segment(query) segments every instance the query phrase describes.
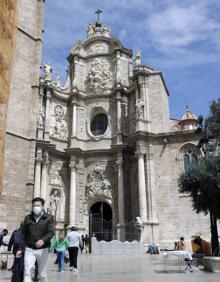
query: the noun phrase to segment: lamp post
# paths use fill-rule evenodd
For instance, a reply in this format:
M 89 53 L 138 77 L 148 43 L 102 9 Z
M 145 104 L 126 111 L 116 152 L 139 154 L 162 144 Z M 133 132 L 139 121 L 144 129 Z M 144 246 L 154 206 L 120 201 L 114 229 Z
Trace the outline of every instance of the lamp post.
M 209 156 L 209 153 L 214 151 L 216 148 L 218 143 L 218 139 L 215 144 L 210 144 L 209 141 L 214 138 L 211 134 L 209 134 L 207 121 L 204 121 L 204 119 L 202 115 L 200 115 L 197 120 L 198 120 L 198 126 L 196 130 L 193 132 L 196 134 L 202 134 L 202 135 L 198 142 L 197 147 L 202 150 L 204 154 L 205 160 L 208 160 Z M 211 227 L 211 239 L 212 249 L 213 253 L 215 249 L 218 245 L 219 247 L 218 234 L 217 221 L 216 217 L 213 213 L 213 212 L 210 206 L 209 210 Z

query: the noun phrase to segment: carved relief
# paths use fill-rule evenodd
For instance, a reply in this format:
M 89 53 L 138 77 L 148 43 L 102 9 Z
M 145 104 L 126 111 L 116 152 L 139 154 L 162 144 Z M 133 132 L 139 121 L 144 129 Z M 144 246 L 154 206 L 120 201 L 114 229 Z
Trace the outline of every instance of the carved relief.
M 100 90 L 103 92 L 104 92 L 112 87 L 112 74 L 109 70 L 109 67 L 103 62 L 99 59 L 96 58 L 93 63 L 92 66 L 91 71 L 89 72 L 85 83 L 88 89 L 95 91 Z
M 60 105 L 56 105 L 54 109 L 55 124 L 51 128 L 51 130 L 50 135 L 53 137 L 64 140 L 67 140 L 68 134 L 67 124 L 65 120 L 64 119 L 64 110 L 62 106 Z
M 109 199 L 112 199 L 112 192 L 110 182 L 109 182 L 104 174 L 103 168 L 101 168 L 99 163 L 98 162 L 94 170 L 90 172 L 87 176 L 86 190 L 85 195 L 87 199 L 90 198 L 97 197 L 97 196 Z

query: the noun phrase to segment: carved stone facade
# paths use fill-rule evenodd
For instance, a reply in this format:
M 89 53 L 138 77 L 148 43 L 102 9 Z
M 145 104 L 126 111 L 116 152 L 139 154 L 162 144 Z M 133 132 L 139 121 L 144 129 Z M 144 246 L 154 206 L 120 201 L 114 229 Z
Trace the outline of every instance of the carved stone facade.
M 167 240 L 176 240 L 181 235 L 189 240 L 194 233 L 202 230 L 204 237 L 208 239 L 209 229 L 208 218 L 202 215 L 197 215 L 192 211 L 190 199 L 179 193 L 177 180 L 184 167 L 182 154 L 187 146 L 200 157 L 200 151 L 191 149 L 196 148 L 197 138 L 192 131 L 180 126 L 178 121 L 169 117 L 168 92 L 165 82 L 161 73 L 141 64 L 141 54 L 139 50 L 134 58 L 131 50 L 124 47 L 117 38 L 111 37 L 109 28 L 98 23 L 89 25 L 85 42 L 77 42 L 72 48 L 68 57 L 68 73 L 66 82 L 62 83 L 58 75 L 53 82 L 52 67 L 47 65 L 41 78 L 36 114 L 33 119 L 37 137 L 36 144 L 29 155 L 36 159 L 35 165 L 30 162 L 29 170 L 34 172 L 34 195 L 46 197 L 46 209 L 56 216 L 57 229 L 62 229 L 75 224 L 81 232 L 101 234 L 108 240 L 114 238 L 122 240 L 140 238 L 145 242 L 155 242 L 160 243 Z M 135 59 L 135 64 L 132 69 L 131 63 Z M 5 183 L 13 176 L 8 175 Z M 24 158 L 28 157 L 24 150 Z M 13 193 L 20 193 L 13 189 Z M 30 205 L 30 199 L 26 206 Z
M 208 235 L 207 218 L 196 215 L 192 212 L 189 199 L 179 194 L 177 182 L 178 176 L 184 170 L 184 165 L 178 165 L 183 159 L 177 162 L 177 156 L 183 146 L 195 147 L 197 137 L 189 130 L 184 130 L 169 117 L 168 92 L 162 74 L 148 67 L 141 64 L 141 53 L 139 49 L 134 59 L 131 50 L 124 48 L 116 38 L 110 36 L 108 28 L 89 24 L 86 41 L 77 43 L 72 49 L 68 57 L 69 65 L 66 86 L 61 88 L 61 82 L 59 77 L 48 83 L 49 71 L 45 69 L 46 74 L 42 76 L 40 87 L 43 98 L 39 96 L 39 114 L 46 110 L 37 124 L 45 124 L 45 129 L 41 137 L 38 141 L 37 150 L 41 154 L 48 152 L 51 163 L 48 182 L 48 208 L 59 220 L 59 227 L 71 225 L 77 225 L 82 232 L 91 233 L 98 231 L 92 229 L 99 219 L 107 204 L 112 212 L 110 221 L 106 219 L 110 214 L 101 219 L 112 224 L 112 238 L 117 238 L 121 240 L 138 238 L 146 242 L 168 240 L 183 235 L 188 238 L 200 228 Z M 58 165 L 61 161 L 64 166 L 69 166 L 70 170 L 64 170 Z M 183 209 L 185 209 L 188 219 L 182 219 Z M 131 59 L 136 63 L 131 70 Z M 49 127 L 49 136 L 46 132 Z M 197 156 L 201 153 L 197 150 Z M 177 226 L 181 220 L 182 224 Z

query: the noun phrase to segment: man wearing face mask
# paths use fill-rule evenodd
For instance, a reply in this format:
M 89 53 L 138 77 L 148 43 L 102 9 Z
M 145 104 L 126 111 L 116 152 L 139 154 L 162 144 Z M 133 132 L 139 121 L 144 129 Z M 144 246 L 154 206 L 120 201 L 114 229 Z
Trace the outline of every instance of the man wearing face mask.
M 23 224 L 21 242 L 19 248 L 16 254 L 16 258 L 21 257 L 23 252 L 25 253 L 24 262 L 25 267 L 24 274 L 24 282 L 31 282 L 32 280 L 31 276 L 32 272 L 32 269 L 34 269 L 36 260 L 37 260 L 39 277 L 41 282 L 47 282 L 47 272 L 46 274 L 47 267 L 48 253 L 50 245 L 50 241 L 54 234 L 54 217 L 44 211 L 44 199 L 37 197 L 32 200 L 32 213 L 26 216 Z

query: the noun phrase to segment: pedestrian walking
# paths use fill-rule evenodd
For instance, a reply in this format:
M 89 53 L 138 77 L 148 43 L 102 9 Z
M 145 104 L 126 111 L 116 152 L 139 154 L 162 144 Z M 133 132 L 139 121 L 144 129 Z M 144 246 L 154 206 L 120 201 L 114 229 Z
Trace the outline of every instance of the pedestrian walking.
M 65 253 L 69 246 L 69 243 L 67 238 L 65 238 L 64 233 L 61 231 L 58 236 L 54 237 L 50 248 L 50 252 L 54 251 L 54 247 L 56 249 L 57 253 L 57 258 L 58 268 L 59 272 L 63 272 L 64 268 L 64 265 Z
M 12 248 L 12 252 L 14 255 L 14 259 L 13 264 L 10 270 L 12 271 L 12 275 L 11 282 L 21 282 L 23 281 L 24 271 L 24 253 L 20 258 L 16 258 L 16 254 L 19 249 L 22 233 L 22 229 L 23 223 L 22 221 L 19 228 L 14 230 L 10 238 L 8 245 L 8 250 L 10 253 Z
M 84 246 L 86 254 L 89 253 L 90 247 L 90 241 L 91 241 L 89 236 L 87 235 L 89 234 L 86 234 L 84 240 Z
M 18 250 L 16 254 L 16 258 L 20 258 L 22 255 L 22 253 L 25 253 L 24 258 L 24 282 L 31 282 L 32 280 L 31 275 L 33 270 L 37 259 L 39 276 L 41 282 L 47 282 L 47 266 L 48 254 L 50 245 L 50 241 L 54 234 L 54 217 L 44 211 L 44 199 L 37 197 L 32 200 L 32 213 L 26 216 L 23 224 L 21 242 Z
M 77 231 L 77 228 L 75 227 L 71 227 L 71 231 L 68 233 L 67 237 L 69 242 L 69 246 L 68 251 L 69 251 L 70 269 L 72 271 L 77 272 L 77 264 L 78 254 L 79 246 L 81 246 L 83 245 L 82 241 L 81 236 Z
M 82 247 L 80 244 L 79 248 L 80 246 L 81 255 L 83 253 L 84 247 L 84 235 L 81 236 L 82 243 Z

